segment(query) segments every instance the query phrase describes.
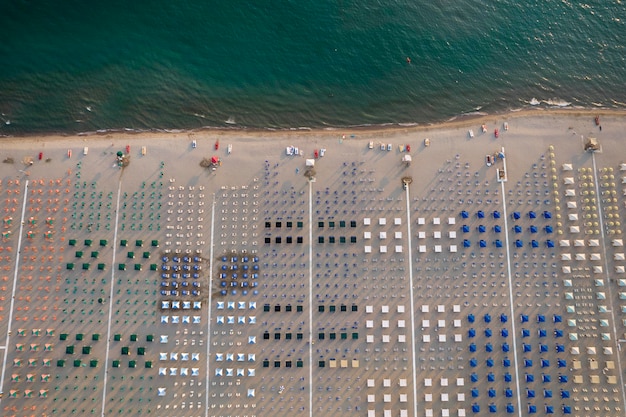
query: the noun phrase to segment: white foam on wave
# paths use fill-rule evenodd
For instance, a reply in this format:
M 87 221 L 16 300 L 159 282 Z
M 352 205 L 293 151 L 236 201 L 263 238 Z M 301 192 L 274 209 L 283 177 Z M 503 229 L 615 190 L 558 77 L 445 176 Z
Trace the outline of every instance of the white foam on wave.
M 548 105 L 558 107 L 566 107 L 571 105 L 571 102 L 567 102 L 563 100 L 558 99 L 554 98 L 556 99 L 552 99 L 544 100 L 542 101 Z
M 536 106 L 540 104 L 540 101 L 533 97 L 528 103 L 529 104 L 533 106 Z

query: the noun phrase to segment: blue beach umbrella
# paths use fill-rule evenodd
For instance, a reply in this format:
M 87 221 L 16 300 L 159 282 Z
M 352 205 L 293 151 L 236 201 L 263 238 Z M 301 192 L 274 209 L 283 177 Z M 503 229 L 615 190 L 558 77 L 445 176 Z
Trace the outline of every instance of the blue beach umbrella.
M 562 405 L 562 408 L 563 414 L 571 414 L 571 406 L 566 405 Z
M 506 409 L 507 413 L 512 414 L 514 413 L 515 409 L 513 405 L 514 404 L 509 403 L 506 405 Z
M 462 212 L 461 210 L 461 217 L 465 219 L 469 218 L 469 213 L 467 211 L 463 210 Z
M 518 238 L 515 242 L 515 246 L 518 248 L 522 248 L 523 246 L 523 241 L 519 239 Z
M 534 398 L 536 395 L 534 390 L 532 389 L 528 389 L 526 390 L 527 398 Z
M 557 359 L 557 365 L 560 369 L 561 368 L 568 366 L 566 364 L 566 360 L 564 359 Z
M 541 366 L 542 368 L 549 367 L 550 365 L 550 361 L 547 359 L 541 359 Z
M 550 405 L 546 405 L 545 408 L 545 413 L 548 414 L 553 414 L 554 412 L 554 407 Z
M 535 219 L 536 217 L 536 213 L 534 211 L 530 211 L 529 210 L 528 215 L 530 219 Z
M 526 358 L 525 360 L 524 358 L 524 367 L 531 367 L 533 366 L 533 362 L 532 359 L 530 359 Z
M 501 216 L 500 212 L 496 210 L 494 211 L 493 212 L 493 216 L 495 219 L 499 219 Z
M 483 248 L 487 247 L 487 242 L 485 240 L 481 240 L 479 241 L 479 245 L 482 249 Z
M 532 240 L 531 243 L 531 247 L 534 248 L 538 248 L 539 246 L 539 242 L 535 240 Z
M 494 232 L 497 233 L 501 233 L 501 226 L 499 225 L 495 225 L 494 228 Z
M 489 382 L 495 382 L 495 374 L 493 372 L 489 372 L 487 376 L 488 383 Z
M 529 404 L 528 407 L 528 412 L 529 414 L 533 414 L 536 413 L 536 409 L 537 410 L 535 405 L 531 404 Z
M 485 216 L 484 212 L 481 210 L 480 209 L 477 213 L 477 217 L 480 218 L 484 218 Z
M 501 248 L 503 245 L 501 240 L 500 239 L 496 239 L 494 243 L 497 248 Z
M 551 376 L 548 374 L 542 374 L 542 382 L 547 383 L 551 382 Z
M 566 375 L 559 375 L 559 383 L 567 383 L 568 381 L 568 376 Z
M 546 389 L 543 390 L 544 398 L 551 398 L 553 397 L 552 390 Z
M 527 383 L 534 382 L 534 375 L 532 374 L 525 374 L 525 380 Z
M 475 321 L 475 317 L 474 315 L 470 313 L 468 316 L 468 320 L 471 324 L 472 323 Z
M 555 329 L 554 333 L 554 337 L 557 338 L 563 337 L 564 332 L 563 331 L 562 329 Z
M 490 403 L 492 404 L 489 404 L 489 412 L 491 413 L 495 413 L 497 412 L 497 408 L 495 404 L 494 403 Z
M 513 229 L 516 234 L 522 233 L 522 227 L 518 225 L 515 225 Z
M 462 228 L 462 232 L 465 233 L 469 233 L 470 231 L 470 229 L 468 225 L 463 225 Z
M 538 335 L 540 338 L 547 337 L 547 331 L 544 329 L 538 329 Z
M 557 344 L 555 348 L 557 353 L 561 353 L 565 352 L 565 346 L 562 344 Z
M 528 344 L 524 343 L 523 346 L 523 352 L 528 353 L 526 352 L 531 352 L 532 350 L 532 348 L 530 344 Z
M 521 218 L 521 213 L 517 211 L 514 211 L 512 217 L 513 215 L 513 219 L 517 220 Z
M 480 397 L 479 396 L 479 392 L 478 388 L 472 388 L 471 392 L 471 396 L 474 398 Z
M 543 214 L 544 218 L 547 219 L 551 219 L 552 217 L 552 215 L 550 211 L 544 211 Z
M 464 238 L 463 245 L 465 248 L 469 248 L 471 245 L 471 244 L 470 240 L 466 239 L 465 240 Z
M 553 315 L 553 321 L 554 323 L 558 323 L 562 322 L 562 316 L 560 315 L 555 315 L 557 314 Z
M 521 317 L 521 322 L 524 323 L 524 322 L 528 322 L 529 318 L 529 316 L 524 314 L 521 314 L 520 319 Z
M 540 352 L 543 353 L 548 352 L 549 348 L 548 350 L 548 345 L 544 344 L 540 344 Z
M 475 337 L 476 336 L 476 332 L 475 329 L 471 328 L 468 331 L 468 337 L 471 338 Z
M 544 229 L 547 234 L 549 234 L 553 233 L 553 227 L 549 225 L 546 225 Z
M 488 367 L 493 367 L 494 365 L 494 360 L 492 358 L 488 358 L 486 361 L 487 368 Z
M 504 381 L 507 382 L 512 382 L 512 375 L 508 372 L 504 374 Z
M 486 323 L 490 323 L 491 321 L 491 315 L 487 313 L 487 314 L 484 315 L 484 320 Z
M 476 373 L 472 373 L 470 376 L 470 378 L 471 382 L 475 383 L 478 382 L 478 375 Z
M 503 361 L 503 367 L 506 367 L 507 368 L 511 366 L 511 362 L 509 358 L 504 358 Z
M 533 233 L 537 233 L 538 229 L 535 225 L 531 225 L 529 228 L 530 232 Z
M 500 319 L 501 323 L 506 323 L 508 320 L 508 316 L 506 314 L 502 313 L 500 316 Z
M 506 342 L 502 344 L 502 352 L 508 352 L 510 351 L 510 347 L 508 343 L 507 344 Z
M 529 337 L 530 335 L 530 330 L 526 329 L 523 328 L 521 332 L 522 336 L 522 338 Z
M 469 346 L 470 353 L 471 352 L 476 352 L 477 348 L 476 344 L 475 343 L 471 343 Z
M 537 317 L 537 321 L 538 323 L 542 323 L 546 321 L 545 315 L 541 314 L 538 314 Z
M 560 394 L 561 396 L 561 398 L 570 398 L 570 394 L 568 390 L 561 390 Z
M 483 225 L 479 225 L 478 228 L 479 233 L 485 233 L 486 231 L 486 227 Z
M 486 352 L 493 352 L 493 345 L 491 343 L 487 343 L 485 347 L 486 348 Z
M 555 246 L 553 241 L 549 239 L 547 240 L 546 241 L 546 246 L 549 248 L 554 248 L 554 246 Z
M 492 330 L 488 328 L 486 329 L 485 330 L 485 337 L 489 337 L 488 338 L 492 336 Z
M 492 398 L 496 397 L 496 390 L 493 388 L 489 388 L 488 391 L 488 395 L 491 399 Z
M 479 413 L 480 411 L 480 407 L 477 403 L 473 403 L 475 404 L 472 404 L 472 412 L 475 413 Z
M 501 336 L 505 338 L 508 337 L 509 331 L 508 333 L 508 329 L 504 328 L 501 331 Z

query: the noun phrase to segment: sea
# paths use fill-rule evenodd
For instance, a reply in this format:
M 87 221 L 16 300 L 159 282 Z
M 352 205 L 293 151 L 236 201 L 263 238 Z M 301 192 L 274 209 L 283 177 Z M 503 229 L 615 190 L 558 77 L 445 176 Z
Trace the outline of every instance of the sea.
M 153 131 L 215 128 L 277 130 L 427 124 L 478 114 L 495 114 L 532 107 L 554 107 L 626 109 L 626 0 L 167 0 L 98 1 L 70 0 L 2 0 L 0 10 L 0 136 L 117 131 Z

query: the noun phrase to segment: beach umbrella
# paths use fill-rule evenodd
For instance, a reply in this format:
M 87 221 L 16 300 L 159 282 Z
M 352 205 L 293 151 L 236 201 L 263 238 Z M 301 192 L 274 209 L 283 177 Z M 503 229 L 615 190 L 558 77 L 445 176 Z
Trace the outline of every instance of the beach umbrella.
M 506 409 L 507 413 L 512 414 L 513 414 L 515 410 L 513 404 L 509 403 L 506 405 Z
M 488 338 L 492 336 L 492 330 L 488 328 L 486 329 L 485 330 L 485 337 L 489 337 Z
M 549 219 L 552 218 L 552 215 L 550 211 L 545 211 L 544 210 L 543 215 L 545 219 Z
M 468 225 L 463 225 L 462 228 L 463 233 L 469 233 L 470 231 L 470 229 Z
M 562 322 L 562 316 L 560 315 L 554 315 L 553 317 L 553 321 L 554 323 L 558 323 Z
M 477 217 L 480 218 L 484 218 L 485 216 L 484 212 L 481 210 L 480 209 L 477 213 Z
M 528 344 L 524 343 L 523 346 L 523 352 L 527 353 L 530 352 L 531 352 L 532 348 L 530 344 Z
M 531 336 L 530 335 L 530 331 L 527 329 L 522 329 L 522 336 L 523 338 Z
M 472 388 L 471 392 L 471 396 L 474 398 L 480 397 L 479 396 L 479 392 L 478 388 Z
M 461 213 L 461 217 L 465 219 L 469 218 L 469 213 L 467 211 L 463 210 Z
M 538 229 L 535 225 L 531 225 L 529 228 L 530 232 L 533 233 L 537 233 Z
M 470 313 L 468 316 L 468 320 L 470 323 L 474 323 L 475 319 L 475 316 L 474 315 Z
M 570 394 L 568 390 L 561 390 L 561 398 L 570 398 Z
M 529 318 L 529 316 L 528 315 L 522 314 L 521 317 L 521 321 L 522 323 L 527 322 L 528 322 Z
M 524 367 L 531 367 L 533 366 L 533 362 L 532 359 L 527 359 L 529 358 L 525 359 L 524 360 Z
M 465 248 L 469 248 L 471 245 L 471 244 L 470 240 L 466 239 L 463 241 L 463 245 Z
M 548 359 L 541 359 L 541 366 L 542 368 L 549 367 L 550 365 L 550 363 Z
M 559 382 L 562 383 L 567 383 L 568 381 L 568 376 L 566 375 L 559 375 Z
M 475 329 L 471 328 L 468 331 L 468 337 L 472 338 L 475 337 L 476 333 Z
M 511 382 L 512 382 L 512 375 L 508 372 L 504 374 L 504 381 L 508 383 Z
M 563 413 L 566 414 L 571 414 L 571 406 L 567 405 L 563 405 L 562 408 Z
M 39 392 L 39 397 L 43 398 L 47 398 L 48 394 L 48 390 L 44 389 L 41 389 Z
M 487 242 L 485 240 L 481 240 L 479 241 L 479 245 L 481 248 L 485 248 L 487 246 Z
M 511 362 L 509 358 L 504 358 L 503 361 L 503 366 L 505 367 L 509 367 L 511 366 Z M 508 348 L 508 345 L 505 346 Z M 503 347 L 504 349 L 504 344 Z
M 499 219 L 501 216 L 500 212 L 496 210 L 494 211 L 493 212 L 493 216 L 495 219 Z
M 548 374 L 542 374 L 542 382 L 547 383 L 551 382 L 551 376 Z
M 499 225 L 495 225 L 494 228 L 494 232 L 496 233 L 500 233 L 501 231 L 501 226 Z
M 553 227 L 549 225 L 546 225 L 544 229 L 546 233 L 553 233 Z
M 491 343 L 487 343 L 485 347 L 486 348 L 486 352 L 493 352 L 493 345 Z
M 491 321 L 491 315 L 489 314 L 485 314 L 484 316 L 484 320 L 486 323 L 490 323 Z
M 506 323 L 508 320 L 508 316 L 506 314 L 502 313 L 500 316 L 500 319 L 501 323 Z
M 475 343 L 471 343 L 469 347 L 470 352 L 476 352 L 477 348 Z
M 476 383 L 474 382 L 478 382 L 478 375 L 476 373 L 472 373 L 470 376 L 470 378 L 471 382 Z
M 494 398 L 496 395 L 496 390 L 493 388 L 489 388 L 488 393 L 489 397 Z
M 553 414 L 554 412 L 554 407 L 550 405 L 546 405 L 545 408 L 546 415 L 547 414 Z
M 477 403 L 473 403 L 475 404 L 472 404 L 472 412 L 475 413 L 479 413 L 480 411 L 480 407 Z
M 536 406 L 532 404 L 529 404 L 528 407 L 528 412 L 529 414 L 533 414 L 536 413 Z
M 471 358 L 473 359 L 470 359 L 470 367 L 476 367 L 477 365 L 477 360 L 475 358 Z
M 559 329 L 555 329 L 554 333 L 554 337 L 556 338 L 563 337 L 564 333 L 563 330 Z
M 515 242 L 515 246 L 518 248 L 522 248 L 523 246 L 523 242 L 519 239 L 518 238 Z
M 507 336 L 508 338 L 508 329 L 504 328 L 501 331 L 501 336 L 506 338 Z
M 497 409 L 496 405 L 494 403 L 490 403 L 492 404 L 489 404 L 489 412 L 492 413 L 496 413 Z
M 516 221 L 517 220 L 521 218 L 521 213 L 517 211 L 513 212 L 513 217 Z
M 488 382 L 495 382 L 495 374 L 494 376 L 493 372 L 489 372 L 487 376 Z
M 514 231 L 517 235 L 518 234 L 522 232 L 522 227 L 518 225 L 514 226 Z
M 547 247 L 550 248 L 554 248 L 554 246 L 555 246 L 553 241 L 548 239 L 546 242 Z
M 486 231 L 486 227 L 483 225 L 479 225 L 478 228 L 479 233 L 485 233 Z
M 539 245 L 538 241 L 534 240 L 531 241 L 531 245 L 534 249 L 535 248 L 539 247 Z
M 536 212 L 532 211 L 530 211 L 529 210 L 528 215 L 530 219 L 535 219 L 536 217 Z
M 540 344 L 540 352 L 543 353 L 548 352 L 548 346 L 544 344 Z
M 566 360 L 564 359 L 557 359 L 557 366 L 560 368 L 566 367 Z
M 511 398 L 513 396 L 513 392 L 510 388 L 506 388 L 505 391 L 505 395 L 507 398 Z
M 502 241 L 500 239 L 496 239 L 494 243 L 497 248 L 501 248 L 503 245 L 502 246 Z
M 213 164 L 217 164 L 219 161 L 218 157 L 217 156 L 213 156 L 211 159 L 211 163 Z

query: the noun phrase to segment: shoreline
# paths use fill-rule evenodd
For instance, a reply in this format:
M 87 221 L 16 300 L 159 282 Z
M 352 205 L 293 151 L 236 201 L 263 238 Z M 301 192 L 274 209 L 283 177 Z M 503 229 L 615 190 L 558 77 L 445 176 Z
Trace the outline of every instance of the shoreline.
M 626 116 L 626 109 L 605 109 L 541 108 L 531 108 L 510 111 L 494 114 L 471 114 L 455 116 L 445 121 L 425 124 L 412 124 L 408 126 L 403 126 L 398 124 L 366 126 L 333 127 L 325 128 L 300 128 L 278 129 L 205 127 L 194 129 L 179 129 L 136 131 L 128 129 L 70 133 L 28 134 L 22 135 L 0 136 L 0 141 L 5 143 L 17 139 L 56 140 L 66 140 L 72 138 L 81 138 L 85 141 L 89 138 L 140 138 L 148 136 L 155 138 L 183 136 L 189 138 L 195 135 L 207 135 L 213 137 L 278 137 L 282 138 L 307 136 L 324 137 L 333 137 L 340 135 L 352 139 L 358 134 L 360 138 L 369 138 L 373 136 L 388 136 L 400 134 L 407 134 L 468 127 L 485 123 L 501 122 L 524 118 L 539 118 L 563 116 L 576 118 L 581 117 L 593 117 L 597 115 L 611 117 L 621 117 Z

